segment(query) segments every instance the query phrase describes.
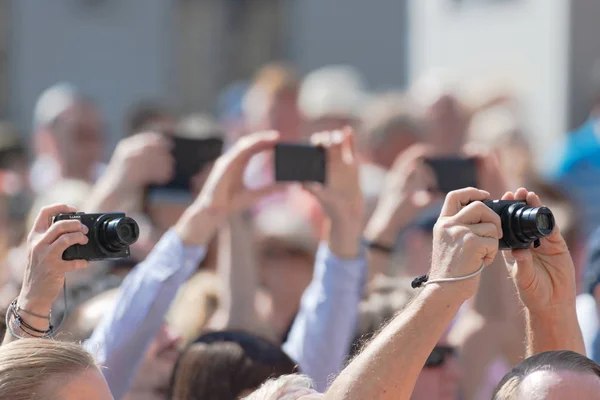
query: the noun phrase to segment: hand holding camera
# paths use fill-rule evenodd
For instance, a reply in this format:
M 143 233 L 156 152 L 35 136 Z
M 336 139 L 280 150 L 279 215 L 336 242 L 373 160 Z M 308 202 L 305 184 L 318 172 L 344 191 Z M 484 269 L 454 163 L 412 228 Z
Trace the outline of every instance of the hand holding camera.
M 60 204 L 45 207 L 41 210 L 27 239 L 28 257 L 28 262 L 20 295 L 18 301 L 18 307 L 40 315 L 48 315 L 53 302 L 61 292 L 64 282 L 64 274 L 69 271 L 86 268 L 89 262 L 81 259 L 67 261 L 63 259 L 63 254 L 71 245 L 86 245 L 88 241 L 87 233 L 89 229 L 78 220 L 65 220 L 54 223 L 51 222 L 55 216 L 65 213 L 72 213 L 76 211 L 74 207 Z M 48 328 L 48 322 L 38 318 L 31 318 L 30 324 L 41 323 L 47 325 L 40 328 L 44 329 Z
M 504 242 L 518 240 L 530 235 L 537 235 L 539 242 L 539 247 L 525 246 L 511 246 L 513 250 L 505 256 L 509 269 L 519 291 L 521 299 L 530 311 L 546 311 L 551 308 L 574 305 L 576 292 L 575 268 L 566 244 L 548 209 L 542 206 L 540 198 L 534 193 L 521 188 L 514 193 L 508 192 L 502 197 L 503 201 L 516 201 L 526 202 L 530 209 L 523 212 L 519 210 L 519 204 L 513 205 L 513 216 L 503 221 L 503 225 L 521 226 L 521 233 L 503 238 Z M 521 221 L 517 223 L 514 219 L 517 215 L 521 215 Z
M 462 277 L 473 273 L 480 269 L 482 265 L 489 265 L 494 259 L 498 251 L 498 241 L 502 236 L 501 219 L 493 210 L 481 202 L 489 197 L 489 192 L 472 188 L 466 188 L 451 192 L 447 195 L 439 218 L 434 229 L 432 264 L 429 276 L 430 280 Z M 445 288 L 456 292 L 456 297 L 464 301 L 470 297 L 476 292 L 479 279 L 478 275 L 471 278 L 449 283 Z

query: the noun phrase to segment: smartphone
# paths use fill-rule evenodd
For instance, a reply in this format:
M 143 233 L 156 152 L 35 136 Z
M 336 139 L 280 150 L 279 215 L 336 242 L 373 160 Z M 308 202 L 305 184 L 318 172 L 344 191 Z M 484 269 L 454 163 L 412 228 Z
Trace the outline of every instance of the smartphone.
M 172 137 L 173 144 L 172 155 L 175 161 L 175 168 L 174 175 L 171 181 L 163 185 L 156 185 L 150 186 L 146 192 L 146 199 L 150 201 L 181 202 L 189 200 L 192 196 L 190 187 L 192 178 L 209 162 L 216 160 L 222 154 L 223 148 L 223 140 L 219 138 L 195 139 L 179 137 Z
M 477 179 L 476 160 L 473 158 L 449 157 L 441 158 L 429 158 L 425 159 L 425 163 L 430 166 L 435 174 L 439 191 L 443 193 L 447 193 L 451 191 L 468 187 L 477 187 Z
M 319 182 L 324 184 L 326 180 L 326 154 L 324 148 L 310 145 L 300 144 L 292 144 L 280 143 L 275 146 L 274 159 L 275 181 L 288 182 L 292 181 L 301 182 Z

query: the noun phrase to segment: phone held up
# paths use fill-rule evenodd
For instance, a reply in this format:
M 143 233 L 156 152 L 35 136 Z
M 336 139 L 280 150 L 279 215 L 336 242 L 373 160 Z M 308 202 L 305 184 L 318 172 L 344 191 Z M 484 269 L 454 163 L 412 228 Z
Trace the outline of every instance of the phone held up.
M 222 154 L 224 143 L 221 137 L 201 138 L 203 139 L 174 136 L 171 139 L 173 143 L 172 154 L 175 161 L 175 172 L 171 181 L 163 185 L 154 185 L 147 188 L 145 201 L 187 202 L 193 199 L 191 183 L 194 176 L 199 173 L 206 164 L 215 160 Z
M 437 157 L 427 158 L 423 161 L 431 168 L 435 175 L 437 183 L 437 190 L 443 193 L 447 193 L 451 191 L 469 187 L 477 187 L 477 167 L 475 158 L 466 158 L 465 157 Z
M 282 182 L 315 182 L 326 183 L 326 153 L 324 148 L 305 144 L 280 143 L 275 146 L 274 157 L 275 177 L 275 181 Z

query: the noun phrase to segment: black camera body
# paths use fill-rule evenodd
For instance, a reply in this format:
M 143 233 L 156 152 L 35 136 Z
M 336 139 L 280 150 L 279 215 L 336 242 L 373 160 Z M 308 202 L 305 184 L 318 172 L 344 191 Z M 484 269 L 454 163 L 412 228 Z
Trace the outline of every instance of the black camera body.
M 83 212 L 78 213 L 60 214 L 54 218 L 54 222 L 65 220 L 77 219 L 89 228 L 88 236 L 89 242 L 85 245 L 78 244 L 71 246 L 64 251 L 62 257 L 63 260 L 74 260 L 81 259 L 90 261 L 105 260 L 113 260 L 126 258 L 130 256 L 130 245 L 136 242 L 139 236 L 139 227 L 136 221 L 122 213 L 118 212 L 108 213 L 93 213 L 87 214 Z
M 503 236 L 499 241 L 499 249 L 526 249 L 530 247 L 532 243 L 539 243 L 539 238 L 547 236 L 551 234 L 554 228 L 555 222 L 552 212 L 546 207 L 539 207 L 535 208 L 527 206 L 526 201 L 506 200 L 489 200 L 482 202 L 485 204 L 500 216 L 502 228 Z

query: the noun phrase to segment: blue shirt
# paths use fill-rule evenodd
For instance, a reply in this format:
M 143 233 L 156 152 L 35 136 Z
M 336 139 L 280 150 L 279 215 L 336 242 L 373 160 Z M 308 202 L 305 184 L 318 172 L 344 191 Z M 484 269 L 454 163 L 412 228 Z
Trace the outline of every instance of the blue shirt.
M 575 131 L 568 134 L 565 141 L 557 150 L 556 164 L 548 176 L 549 180 L 565 191 L 570 196 L 574 199 L 580 211 L 585 234 L 589 236 L 600 224 L 600 144 L 599 119 L 590 119 Z
M 171 230 L 164 235 L 145 261 L 137 265 L 122 283 L 114 309 L 107 313 L 90 338 L 84 345 L 97 359 L 115 399 L 120 399 L 127 393 L 149 346 L 160 329 L 166 314 L 180 286 L 192 276 L 207 250 L 203 247 L 185 247 L 175 232 Z M 342 367 L 355 330 L 359 303 L 366 274 L 366 260 L 364 256 L 349 260 L 338 258 L 322 243 L 317 254 L 313 279 L 303 296 L 300 309 L 283 350 L 298 363 L 303 373 L 309 375 L 321 390 L 325 389 L 329 377 L 338 373 Z

